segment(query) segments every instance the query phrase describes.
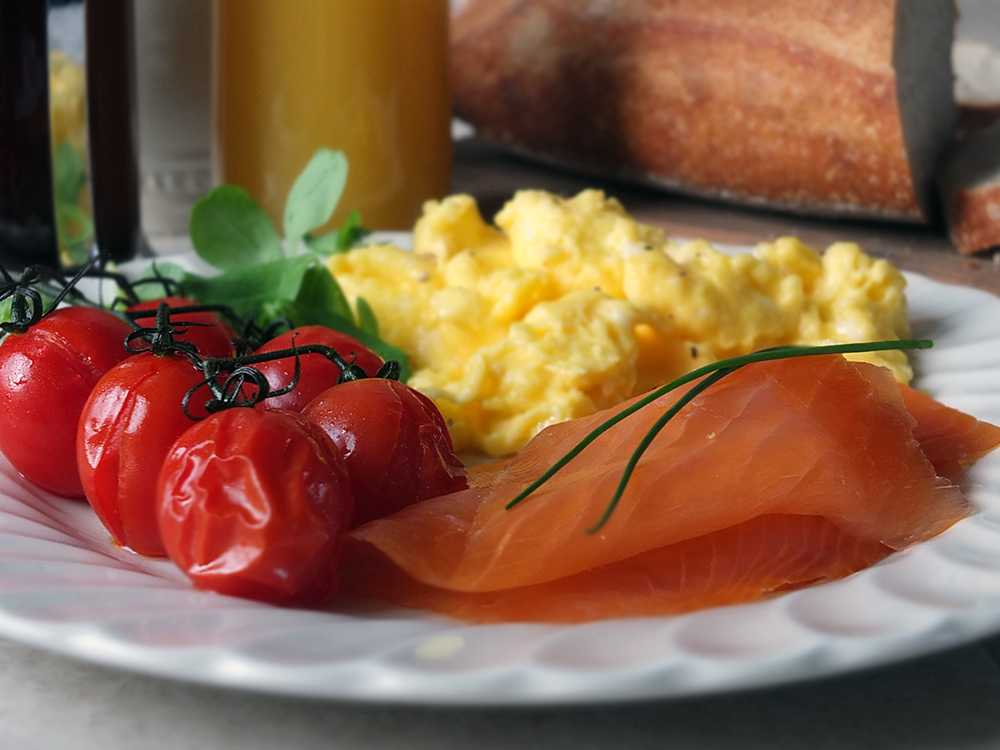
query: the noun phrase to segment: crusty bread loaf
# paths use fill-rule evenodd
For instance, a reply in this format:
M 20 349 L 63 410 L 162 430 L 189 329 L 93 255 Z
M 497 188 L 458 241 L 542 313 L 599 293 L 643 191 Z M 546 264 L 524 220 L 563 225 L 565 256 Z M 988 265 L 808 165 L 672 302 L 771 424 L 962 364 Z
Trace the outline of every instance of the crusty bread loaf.
M 956 144 L 943 160 L 939 180 L 945 215 L 953 243 L 962 254 L 974 254 L 1000 245 L 1000 121 L 989 127 L 969 134 Z
M 456 111 L 485 137 L 535 157 L 600 174 L 635 179 L 694 194 L 818 214 L 842 214 L 924 222 L 932 212 L 934 167 L 953 134 L 955 117 L 950 56 L 955 14 L 950 0 L 466 0 L 452 17 L 453 86 Z
M 959 115 L 958 140 L 946 153 L 939 166 L 939 190 L 950 235 L 954 245 L 962 254 L 973 254 L 1000 246 L 1000 50 L 981 42 L 965 39 L 956 41 L 953 52 L 953 63 L 956 75 L 955 93 Z

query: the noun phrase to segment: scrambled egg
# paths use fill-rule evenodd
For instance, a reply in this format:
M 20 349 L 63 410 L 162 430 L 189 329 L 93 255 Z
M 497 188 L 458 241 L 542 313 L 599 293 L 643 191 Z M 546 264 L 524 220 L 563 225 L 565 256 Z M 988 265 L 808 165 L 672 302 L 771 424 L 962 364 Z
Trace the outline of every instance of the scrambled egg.
M 350 299 L 365 298 L 378 317 L 382 337 L 407 351 L 415 370 L 409 383 L 434 399 L 451 426 L 456 449 L 500 456 L 515 452 L 545 426 L 604 409 L 709 362 L 780 344 L 813 344 L 905 338 L 910 335 L 903 277 L 889 262 L 871 259 L 856 244 L 836 243 L 821 255 L 792 237 L 761 244 L 751 253 L 727 255 L 704 241 L 675 242 L 658 229 L 633 221 L 618 202 L 593 189 L 566 200 L 541 191 L 519 191 L 497 216 L 495 228 L 484 221 L 472 197 L 460 195 L 427 204 L 415 229 L 413 253 L 388 245 L 374 245 L 330 258 L 330 267 Z M 890 368 L 904 383 L 912 377 L 904 352 L 865 356 Z

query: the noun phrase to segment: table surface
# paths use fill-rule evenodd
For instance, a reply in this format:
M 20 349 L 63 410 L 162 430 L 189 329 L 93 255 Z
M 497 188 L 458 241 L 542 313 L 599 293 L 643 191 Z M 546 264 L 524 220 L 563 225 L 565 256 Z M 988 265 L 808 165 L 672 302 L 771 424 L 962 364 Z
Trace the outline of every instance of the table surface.
M 267 696 L 190 685 L 82 663 L 0 638 L 0 748 L 7 750 L 172 748 L 363 748 L 370 750 L 385 748 L 574 748 L 774 748 L 1000 748 L 1000 635 L 994 638 L 929 657 L 861 673 L 792 686 L 715 697 L 620 706 L 556 709 L 430 709 L 364 706 Z M 678 236 L 697 236 L 720 242 L 744 244 L 794 233 L 819 248 L 839 239 L 852 240 L 910 270 L 1000 293 L 1000 257 L 961 258 L 952 250 L 942 229 L 817 220 L 734 208 L 564 173 L 515 159 L 473 139 L 456 144 L 455 190 L 476 195 L 485 215 L 490 217 L 517 188 L 536 187 L 568 195 L 587 186 L 599 186 L 619 198 L 631 213 Z

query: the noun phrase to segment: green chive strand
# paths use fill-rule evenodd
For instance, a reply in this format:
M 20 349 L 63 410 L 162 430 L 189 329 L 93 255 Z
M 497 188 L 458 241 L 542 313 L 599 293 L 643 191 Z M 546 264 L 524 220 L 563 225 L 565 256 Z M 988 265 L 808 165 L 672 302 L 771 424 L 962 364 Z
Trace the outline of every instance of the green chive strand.
M 601 518 L 594 526 L 587 529 L 587 533 L 595 533 L 604 526 L 616 507 L 639 460 L 654 438 L 682 407 L 703 391 L 723 377 L 748 364 L 800 357 L 833 354 L 851 354 L 895 350 L 927 349 L 933 346 L 932 340 L 920 339 L 812 346 L 781 346 L 715 362 L 692 371 L 653 391 L 607 420 L 589 433 L 538 478 L 507 503 L 505 509 L 510 510 L 537 490 L 607 430 L 669 392 L 706 376 L 705 381 L 689 391 L 655 423 L 633 454 L 624 472 L 615 494 Z

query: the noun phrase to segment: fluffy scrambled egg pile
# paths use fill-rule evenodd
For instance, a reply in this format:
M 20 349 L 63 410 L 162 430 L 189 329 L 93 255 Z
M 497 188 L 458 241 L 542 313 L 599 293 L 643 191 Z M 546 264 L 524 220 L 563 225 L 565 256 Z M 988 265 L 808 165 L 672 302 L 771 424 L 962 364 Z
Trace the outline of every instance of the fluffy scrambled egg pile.
M 496 227 L 485 223 L 472 197 L 460 195 L 427 204 L 415 229 L 413 253 L 388 245 L 375 245 L 332 257 L 329 266 L 351 300 L 362 296 L 376 312 L 382 337 L 402 348 L 411 357 L 415 372 L 409 383 L 434 399 L 451 426 L 456 449 L 500 456 L 515 452 L 545 426 L 607 408 L 709 362 L 780 344 L 814 344 L 904 338 L 910 335 L 903 276 L 888 262 L 870 258 L 855 244 L 837 243 L 821 255 L 792 237 L 761 244 L 751 253 L 727 255 L 702 240 L 682 243 L 668 239 L 662 231 L 633 221 L 618 202 L 593 189 L 568 200 L 540 191 L 519 191 L 496 217 Z M 903 352 L 869 355 L 905 382 L 913 376 Z

